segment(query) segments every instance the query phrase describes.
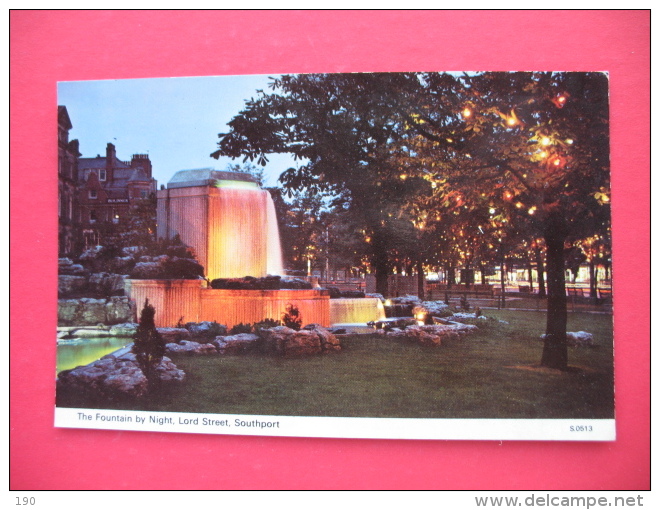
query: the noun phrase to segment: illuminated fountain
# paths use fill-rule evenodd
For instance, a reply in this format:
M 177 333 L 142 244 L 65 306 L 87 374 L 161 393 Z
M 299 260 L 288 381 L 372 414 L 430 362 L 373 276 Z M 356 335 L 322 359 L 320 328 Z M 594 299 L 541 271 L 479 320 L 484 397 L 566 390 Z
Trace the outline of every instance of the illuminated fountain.
M 253 177 L 246 173 L 216 171 L 211 169 L 177 171 L 165 189 L 158 191 L 157 221 L 159 238 L 172 238 L 178 235 L 183 243 L 191 247 L 209 280 L 284 275 L 275 207 L 269 192 L 260 188 Z M 215 321 L 229 327 L 241 323 L 256 323 L 268 318 L 280 320 L 288 305 L 295 305 L 299 310 L 305 323 L 315 323 L 325 326 L 337 324 L 363 324 L 384 318 L 385 314 L 382 304 L 378 298 L 347 298 L 330 300 L 328 291 L 321 289 L 300 289 L 260 290 L 229 288 L 208 288 L 204 280 L 128 280 L 126 290 L 139 308 L 147 297 L 156 310 L 156 323 L 159 327 L 172 326 L 183 318 L 183 322 Z
M 260 188 L 253 177 L 245 173 L 215 171 L 211 169 L 177 171 L 165 189 L 158 190 L 157 221 L 159 238 L 172 238 L 178 235 L 183 243 L 191 247 L 208 280 L 283 275 L 282 260 L 275 208 L 270 193 Z M 126 281 L 126 291 L 139 309 L 147 298 L 156 309 L 155 324 L 160 327 L 171 327 L 181 321 L 188 322 L 215 321 L 230 327 L 240 323 L 256 323 L 268 318 L 280 320 L 288 305 L 296 306 L 306 322 L 330 326 L 329 292 L 318 289 L 251 290 L 208 288 L 205 280 L 132 280 Z
M 254 178 L 246 173 L 217 171 L 210 169 L 178 171 L 164 188 L 158 192 L 157 234 L 159 238 L 172 238 L 178 234 L 183 243 L 193 248 L 199 263 L 204 267 L 206 276 L 211 280 L 218 278 L 238 278 L 246 276 L 262 277 L 268 274 L 283 275 L 279 233 L 273 200 L 269 192 L 260 188 Z

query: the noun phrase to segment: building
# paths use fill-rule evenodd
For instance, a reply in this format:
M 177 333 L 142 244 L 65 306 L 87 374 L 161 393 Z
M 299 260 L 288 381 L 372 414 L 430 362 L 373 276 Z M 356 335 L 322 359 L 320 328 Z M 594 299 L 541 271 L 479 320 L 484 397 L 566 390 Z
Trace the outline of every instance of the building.
M 152 164 L 147 154 L 134 154 L 128 163 L 117 158 L 115 145 L 108 143 L 105 156 L 98 155 L 94 158 L 78 158 L 78 199 L 80 224 L 82 231 L 83 249 L 94 245 L 103 244 L 104 237 L 121 230 L 128 220 L 130 208 L 139 200 L 147 198 L 156 191 L 156 181 L 152 176 Z
M 69 132 L 72 128 L 72 124 L 65 106 L 58 106 L 58 253 L 60 257 L 72 256 L 75 252 L 80 233 L 79 222 L 79 213 L 77 203 L 78 169 L 79 145 L 78 140 L 69 141 Z

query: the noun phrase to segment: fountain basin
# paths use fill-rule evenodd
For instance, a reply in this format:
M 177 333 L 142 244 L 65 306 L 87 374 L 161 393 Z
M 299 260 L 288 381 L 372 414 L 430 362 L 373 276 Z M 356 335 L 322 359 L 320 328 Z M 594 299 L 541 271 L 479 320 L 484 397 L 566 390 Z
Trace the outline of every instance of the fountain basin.
M 156 308 L 155 322 L 157 327 L 172 327 L 180 321 L 185 322 L 215 321 L 230 328 L 237 324 L 256 323 L 268 318 L 280 320 L 289 304 L 296 306 L 301 313 L 304 324 L 315 323 L 325 327 L 330 326 L 330 300 L 328 292 L 322 289 L 246 290 L 222 289 L 208 289 L 204 280 L 126 280 L 126 294 L 134 301 L 139 314 L 146 299 Z

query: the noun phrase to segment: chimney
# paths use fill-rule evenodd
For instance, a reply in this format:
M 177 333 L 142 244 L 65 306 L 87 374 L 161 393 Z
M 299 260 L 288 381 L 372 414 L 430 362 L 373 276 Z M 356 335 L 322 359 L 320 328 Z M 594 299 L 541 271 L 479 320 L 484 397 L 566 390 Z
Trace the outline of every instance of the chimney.
M 148 178 L 152 178 L 152 165 L 148 154 L 133 154 L 131 161 L 131 168 L 137 168 L 139 167 L 143 169 Z
M 112 143 L 108 143 L 106 149 L 106 166 L 110 167 L 114 167 L 114 165 L 116 158 L 116 151 L 115 147 Z

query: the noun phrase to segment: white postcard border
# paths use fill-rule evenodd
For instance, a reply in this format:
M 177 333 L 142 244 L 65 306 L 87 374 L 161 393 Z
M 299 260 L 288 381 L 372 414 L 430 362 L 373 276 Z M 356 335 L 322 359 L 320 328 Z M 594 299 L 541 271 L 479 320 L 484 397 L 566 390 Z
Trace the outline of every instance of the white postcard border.
M 616 439 L 615 419 L 453 419 L 407 418 L 319 417 L 217 414 L 85 409 L 55 407 L 55 426 L 65 428 L 119 430 L 134 431 L 296 437 L 343 438 L 456 440 L 507 440 L 612 441 Z

